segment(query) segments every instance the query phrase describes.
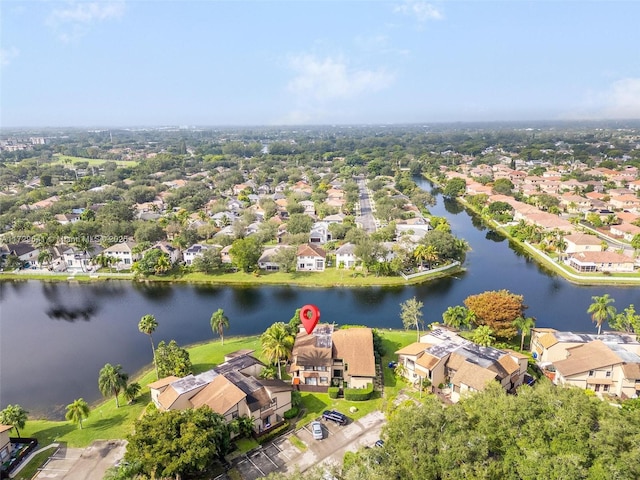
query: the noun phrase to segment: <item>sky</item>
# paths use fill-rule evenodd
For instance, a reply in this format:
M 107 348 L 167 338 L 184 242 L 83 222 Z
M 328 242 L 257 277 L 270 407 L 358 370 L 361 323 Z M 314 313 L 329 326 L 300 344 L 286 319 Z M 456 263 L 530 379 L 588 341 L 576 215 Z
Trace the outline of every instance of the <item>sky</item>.
M 0 127 L 201 126 L 395 124 L 437 122 L 617 119 L 640 119 L 640 1 L 512 0 L 497 1 L 349 0 L 201 0 L 197 1 L 105 0 L 38 1 L 4 0 L 0 4 Z

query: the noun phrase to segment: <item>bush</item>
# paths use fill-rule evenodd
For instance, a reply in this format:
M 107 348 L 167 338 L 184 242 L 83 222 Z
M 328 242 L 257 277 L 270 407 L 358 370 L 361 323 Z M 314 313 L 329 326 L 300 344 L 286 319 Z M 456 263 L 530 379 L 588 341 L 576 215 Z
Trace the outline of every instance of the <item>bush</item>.
M 360 389 L 348 388 L 344 390 L 344 396 L 345 400 L 352 401 L 362 401 L 369 400 L 373 392 L 373 384 L 369 383 L 366 388 Z
M 284 412 L 283 417 L 287 420 L 289 420 L 296 417 L 297 416 L 299 412 L 299 408 L 297 407 L 292 407 L 291 409 Z
M 259 444 L 263 444 L 268 442 L 281 435 L 287 430 L 289 429 L 289 422 L 285 421 L 283 425 L 272 430 L 268 433 L 263 436 L 259 437 L 257 440 Z
M 328 393 L 329 397 L 333 399 L 337 399 L 338 398 L 339 388 L 337 387 L 329 387 L 328 389 Z

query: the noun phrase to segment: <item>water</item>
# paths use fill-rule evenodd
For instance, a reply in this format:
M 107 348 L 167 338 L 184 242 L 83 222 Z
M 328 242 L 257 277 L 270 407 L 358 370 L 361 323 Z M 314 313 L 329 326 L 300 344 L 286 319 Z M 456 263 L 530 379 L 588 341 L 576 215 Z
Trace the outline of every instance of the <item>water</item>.
M 34 414 L 59 418 L 67 404 L 80 397 L 92 403 L 101 398 L 97 386 L 98 371 L 106 363 L 121 364 L 131 375 L 151 362 L 151 351 L 147 336 L 139 332 L 137 326 L 141 316 L 154 314 L 160 326 L 154 334 L 154 342 L 175 339 L 181 346 L 218 337 L 211 332 L 209 320 L 213 312 L 222 307 L 230 320 L 230 327 L 224 336 L 258 334 L 275 321 L 289 321 L 296 309 L 307 303 L 319 305 L 323 321 L 389 328 L 403 328 L 399 317 L 400 303 L 414 296 L 424 303 L 424 317 L 427 322 L 438 321 L 448 306 L 461 305 L 466 297 L 488 290 L 507 289 L 523 296 L 528 307 L 526 314 L 537 318 L 537 325 L 577 331 L 596 331 L 586 311 L 593 296 L 608 293 L 615 299 L 618 311 L 633 303 L 640 306 L 640 292 L 637 287 L 592 287 L 576 286 L 544 270 L 527 257 L 510 248 L 509 242 L 483 226 L 454 204 L 445 203 L 438 196 L 438 204 L 431 209 L 433 214 L 449 218 L 454 234 L 467 240 L 472 247 L 464 264 L 467 271 L 456 276 L 414 286 L 390 288 L 349 288 L 317 289 L 286 287 L 241 288 L 187 285 L 142 285 L 119 281 L 91 284 L 46 283 L 34 281 L 0 282 L 0 408 L 17 402 Z M 429 189 L 427 182 L 420 182 L 424 189 Z

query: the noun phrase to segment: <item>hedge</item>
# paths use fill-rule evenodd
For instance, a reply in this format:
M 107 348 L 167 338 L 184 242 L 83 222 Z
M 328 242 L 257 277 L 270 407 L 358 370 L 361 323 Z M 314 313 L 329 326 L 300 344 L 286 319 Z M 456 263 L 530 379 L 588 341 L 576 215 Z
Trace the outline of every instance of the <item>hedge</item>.
M 258 444 L 263 444 L 281 435 L 291 427 L 288 421 L 285 421 L 284 424 L 278 427 L 266 434 L 257 438 Z
M 284 412 L 283 417 L 288 420 L 289 420 L 296 417 L 297 416 L 299 412 L 299 408 L 297 407 L 292 407 L 292 408 Z
M 329 387 L 328 390 L 328 394 L 331 399 L 336 399 L 338 398 L 339 388 L 337 387 Z
M 369 400 L 373 392 L 373 384 L 369 383 L 366 388 L 362 389 L 348 388 L 344 390 L 344 396 L 345 400 L 352 401 L 362 401 Z

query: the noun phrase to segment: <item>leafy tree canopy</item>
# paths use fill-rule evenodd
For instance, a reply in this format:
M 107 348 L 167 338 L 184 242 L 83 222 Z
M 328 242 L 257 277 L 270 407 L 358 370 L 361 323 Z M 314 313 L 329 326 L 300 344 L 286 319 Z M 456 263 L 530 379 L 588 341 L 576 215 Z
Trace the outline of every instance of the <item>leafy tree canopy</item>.
M 187 375 L 192 372 L 192 366 L 188 351 L 178 346 L 176 340 L 171 340 L 167 345 L 163 340 L 157 346 L 155 354 L 159 377 L 161 378 L 172 375 L 180 377 Z
M 524 311 L 527 307 L 523 303 L 523 296 L 514 294 L 506 290 L 498 291 L 487 291 L 483 293 L 467 297 L 464 301 L 465 306 L 474 313 L 476 325 L 487 325 L 493 330 L 498 337 L 509 338 L 513 337 L 516 333 L 516 329 L 512 323 L 516 318 L 524 316 Z

